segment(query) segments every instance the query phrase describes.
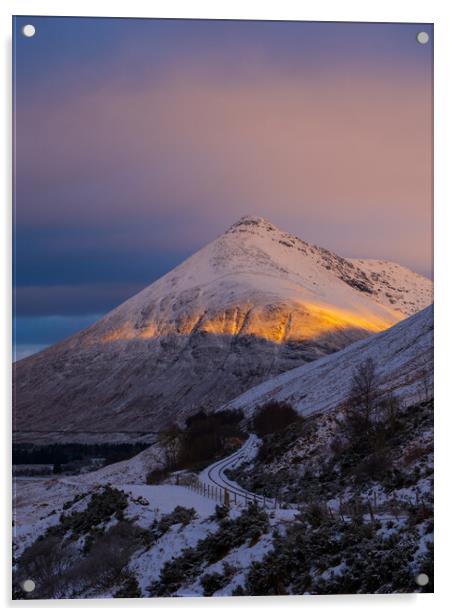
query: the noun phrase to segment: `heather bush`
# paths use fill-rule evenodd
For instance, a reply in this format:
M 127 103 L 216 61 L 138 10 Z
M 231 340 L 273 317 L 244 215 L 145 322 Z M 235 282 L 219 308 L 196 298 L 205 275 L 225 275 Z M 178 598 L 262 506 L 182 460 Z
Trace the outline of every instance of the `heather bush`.
M 212 596 L 214 593 L 223 588 L 228 584 L 233 577 L 236 571 L 230 564 L 224 562 L 223 566 L 223 570 L 221 573 L 215 572 L 202 576 L 200 580 L 204 592 L 204 596 Z
M 226 556 L 230 550 L 255 541 L 260 535 L 268 530 L 268 518 L 265 512 L 251 502 L 238 518 L 232 519 L 228 517 L 222 518 L 219 522 L 218 529 L 198 542 L 195 547 L 186 548 L 179 556 L 165 563 L 161 571 L 159 579 L 147 589 L 151 596 L 172 596 L 182 584 L 190 582 L 200 575 L 205 566 L 217 562 Z

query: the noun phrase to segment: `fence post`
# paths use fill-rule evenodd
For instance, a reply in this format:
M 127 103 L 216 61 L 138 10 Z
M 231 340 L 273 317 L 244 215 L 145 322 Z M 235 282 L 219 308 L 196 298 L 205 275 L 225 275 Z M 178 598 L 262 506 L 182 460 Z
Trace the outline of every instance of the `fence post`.
M 374 514 L 370 500 L 368 500 L 368 506 L 371 519 L 372 523 L 376 522 L 375 521 Z

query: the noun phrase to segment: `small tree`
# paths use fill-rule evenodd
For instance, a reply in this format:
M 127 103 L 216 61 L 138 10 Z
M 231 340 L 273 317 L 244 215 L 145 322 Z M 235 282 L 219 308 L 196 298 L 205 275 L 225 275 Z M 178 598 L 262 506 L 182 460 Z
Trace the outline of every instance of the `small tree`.
M 373 421 L 378 405 L 378 398 L 380 395 L 374 361 L 369 358 L 360 364 L 353 374 L 351 386 L 348 399 L 346 403 L 345 416 L 345 420 L 343 426 L 348 435 L 350 441 L 354 448 L 358 449 L 367 449 L 370 444 L 373 428 Z
M 353 376 L 350 396 L 356 409 L 360 412 L 366 424 L 369 425 L 371 421 L 379 391 L 374 361 L 370 358 L 361 363 Z
M 165 461 L 166 467 L 170 470 L 176 468 L 180 447 L 181 431 L 176 424 L 170 424 L 162 433 L 162 442 L 165 455 Z

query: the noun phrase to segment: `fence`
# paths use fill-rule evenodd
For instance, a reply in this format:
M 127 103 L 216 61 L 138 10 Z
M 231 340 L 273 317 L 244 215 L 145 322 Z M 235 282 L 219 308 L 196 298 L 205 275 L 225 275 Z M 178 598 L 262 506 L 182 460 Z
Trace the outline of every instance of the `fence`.
M 179 480 L 179 484 L 184 486 L 205 497 L 212 499 L 220 504 L 228 507 L 233 504 L 239 506 L 244 504 L 253 503 L 265 509 L 278 507 L 283 508 L 283 504 L 276 501 L 276 499 L 271 499 L 264 496 L 253 495 L 244 491 L 239 492 L 232 489 L 210 484 L 201 481 L 197 478 L 186 478 L 183 480 Z
M 326 501 L 315 501 L 293 504 L 289 504 L 278 499 L 248 493 L 244 490 L 236 491 L 232 488 L 227 488 L 200 481 L 196 476 L 176 476 L 176 484 L 184 486 L 203 496 L 211 499 L 220 504 L 228 507 L 232 505 L 241 506 L 253 503 L 264 509 L 297 509 L 301 512 L 313 512 L 313 507 L 317 510 L 317 514 L 323 517 L 328 517 L 332 519 L 351 520 L 361 518 L 368 518 L 373 522 L 386 516 L 397 519 L 406 517 L 410 508 L 415 508 L 427 515 L 430 506 L 418 493 L 404 501 L 394 499 L 390 500 L 384 499 L 380 502 L 375 491 L 371 498 L 352 498 L 345 502 L 339 497 L 339 502 L 335 508 L 331 508 Z

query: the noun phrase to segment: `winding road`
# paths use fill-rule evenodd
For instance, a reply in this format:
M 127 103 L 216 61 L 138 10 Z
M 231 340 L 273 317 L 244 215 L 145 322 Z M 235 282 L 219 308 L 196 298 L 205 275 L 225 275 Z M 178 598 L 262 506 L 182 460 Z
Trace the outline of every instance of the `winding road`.
M 252 434 L 243 445 L 240 449 L 236 451 L 231 455 L 216 462 L 202 471 L 199 476 L 199 481 L 209 487 L 209 493 L 216 494 L 224 494 L 225 489 L 229 494 L 231 504 L 235 504 L 242 505 L 248 502 L 256 502 L 263 507 L 272 509 L 276 507 L 276 503 L 275 499 L 256 494 L 248 491 L 227 477 L 225 473 L 226 469 L 231 469 L 239 465 L 252 456 L 252 450 L 256 447 L 258 439 L 256 435 Z

